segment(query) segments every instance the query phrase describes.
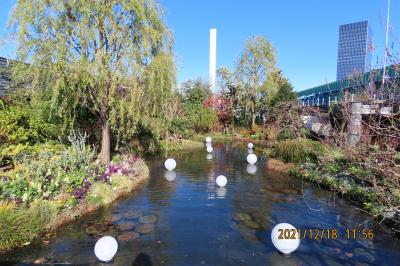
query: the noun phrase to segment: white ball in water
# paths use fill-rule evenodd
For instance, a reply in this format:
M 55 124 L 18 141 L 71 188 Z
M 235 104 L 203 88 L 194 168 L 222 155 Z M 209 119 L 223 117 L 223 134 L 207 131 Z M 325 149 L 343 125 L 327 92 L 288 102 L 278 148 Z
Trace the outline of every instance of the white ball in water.
M 227 183 L 227 178 L 225 176 L 221 175 L 220 175 L 216 178 L 216 182 L 219 187 L 224 187 Z
M 248 145 L 248 149 L 253 149 L 253 145 L 254 147 L 253 143 L 248 143 L 247 147 Z
M 297 249 L 300 244 L 300 238 L 298 237 L 296 228 L 292 225 L 287 223 L 280 223 L 273 228 L 271 234 L 271 239 L 273 244 L 278 250 L 284 254 L 289 254 Z M 285 234 L 283 239 L 278 238 L 281 233 L 281 229 L 284 235 L 286 231 L 290 233 L 290 236 L 294 231 L 295 233 L 295 237 L 296 238 L 292 239 L 288 236 L 286 240 Z
M 248 164 L 247 167 L 247 169 L 246 169 L 249 174 L 255 174 L 257 171 L 257 166 L 255 165 Z
M 206 159 L 208 160 L 212 160 L 213 156 L 210 152 L 209 154 L 206 155 Z
M 247 162 L 252 165 L 256 163 L 257 161 L 257 157 L 256 155 L 252 153 L 253 154 L 249 154 L 247 157 Z
M 211 137 L 207 136 L 209 137 L 206 137 L 205 141 L 207 142 L 205 143 L 210 143 L 212 141 Z
M 213 151 L 213 148 L 210 146 L 207 147 L 207 152 L 210 153 Z
M 166 160 L 164 166 L 165 164 L 165 168 L 170 171 L 174 170 L 176 166 L 176 161 L 174 159 L 170 158 Z
M 94 250 L 95 255 L 100 261 L 105 262 L 110 262 L 113 258 L 117 252 L 118 248 L 118 244 L 115 238 L 114 238 L 110 236 L 104 236 L 97 241 L 95 245 Z
M 168 181 L 174 181 L 176 178 L 176 172 L 174 171 L 166 171 L 164 175 L 165 179 Z
M 205 146 L 207 147 L 211 147 L 212 145 L 212 143 L 210 142 L 206 142 Z

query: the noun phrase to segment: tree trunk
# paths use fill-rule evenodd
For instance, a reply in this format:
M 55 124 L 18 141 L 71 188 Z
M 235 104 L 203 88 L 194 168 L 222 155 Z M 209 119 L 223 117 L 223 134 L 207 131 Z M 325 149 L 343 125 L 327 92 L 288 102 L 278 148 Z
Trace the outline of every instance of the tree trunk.
M 252 110 L 251 119 L 252 119 L 251 124 L 251 132 L 254 133 L 255 131 L 256 122 L 255 124 L 256 116 L 256 115 L 254 110 Z
M 101 155 L 101 162 L 108 165 L 110 162 L 110 132 L 109 125 L 107 120 L 106 120 L 102 122 L 102 136 Z

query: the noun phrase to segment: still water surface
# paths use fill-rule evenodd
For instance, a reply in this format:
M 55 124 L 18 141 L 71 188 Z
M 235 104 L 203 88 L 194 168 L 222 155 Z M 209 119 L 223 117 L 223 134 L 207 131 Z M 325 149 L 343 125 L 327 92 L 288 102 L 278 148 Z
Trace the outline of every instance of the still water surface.
M 89 264 L 98 263 L 92 250 L 99 235 L 109 234 L 119 239 L 119 250 L 113 262 L 107 264 L 120 265 L 400 265 L 400 242 L 388 230 L 374 222 L 354 205 L 316 186 L 288 176 L 265 171 L 265 159 L 257 149 L 255 151 L 259 158 L 256 171 L 245 162 L 247 151 L 246 144 L 227 142 L 215 143 L 212 158 L 203 150 L 197 150 L 174 155 L 178 163 L 175 173 L 166 173 L 163 166 L 164 159 L 160 157 L 149 158 L 147 161 L 151 169 L 151 176 L 148 182 L 131 195 L 120 200 L 109 207 L 62 228 L 47 244 L 37 241 L 31 245 L 3 256 L 0 261 L 31 263 L 40 258 L 48 263 Z M 269 235 L 275 224 L 287 221 L 299 229 L 315 228 L 338 229 L 338 239 L 320 240 L 302 239 L 299 248 L 289 256 L 280 255 L 273 246 Z M 372 228 L 374 232 L 374 240 L 346 240 L 345 228 L 352 228 L 357 224 L 362 224 L 361 228 Z M 226 188 L 216 188 L 215 179 L 221 173 L 229 179 Z M 141 219 L 142 223 L 138 220 L 144 215 L 150 215 Z

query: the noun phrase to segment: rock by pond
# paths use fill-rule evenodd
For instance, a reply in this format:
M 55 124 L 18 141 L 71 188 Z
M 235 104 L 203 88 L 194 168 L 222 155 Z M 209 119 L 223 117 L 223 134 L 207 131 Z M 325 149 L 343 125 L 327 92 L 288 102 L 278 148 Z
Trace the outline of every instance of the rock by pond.
M 119 221 L 122 217 L 122 215 L 120 214 L 113 214 L 111 218 L 111 222 L 114 223 Z
M 124 215 L 125 218 L 128 219 L 136 219 L 142 216 L 143 216 L 143 212 L 142 211 L 132 210 L 131 211 L 127 211 Z
M 256 222 L 251 220 L 244 220 L 243 223 L 245 226 L 251 229 L 260 229 L 260 225 Z
M 123 222 L 125 223 L 120 223 L 116 225 L 116 228 L 121 231 L 127 231 L 131 230 L 135 228 L 135 223 L 131 222 Z
M 253 220 L 251 216 L 249 214 L 245 213 L 237 213 L 231 218 L 237 223 L 242 224 L 251 229 L 259 229 L 261 228 L 260 224 Z
M 104 233 L 105 232 L 109 229 L 109 226 L 106 224 L 100 223 L 96 223 L 98 224 L 89 224 L 85 229 L 86 234 L 87 234 L 92 237 L 96 238 L 101 237 Z
M 133 231 L 128 231 L 130 232 L 125 232 L 119 235 L 118 238 L 119 241 L 130 241 L 136 239 L 140 237 L 140 233 L 139 235 L 138 233 Z
M 245 213 L 236 213 L 235 215 L 234 213 L 233 220 L 237 222 L 249 221 L 251 220 L 251 216 L 249 214 Z
M 147 215 L 143 216 L 139 218 L 139 222 L 143 224 L 151 224 L 155 223 L 158 219 L 159 218 L 155 215 Z
M 143 225 L 139 225 L 136 229 L 136 231 L 142 234 L 147 234 L 152 232 L 153 230 L 154 232 L 155 226 L 156 228 L 155 224 L 141 224 Z

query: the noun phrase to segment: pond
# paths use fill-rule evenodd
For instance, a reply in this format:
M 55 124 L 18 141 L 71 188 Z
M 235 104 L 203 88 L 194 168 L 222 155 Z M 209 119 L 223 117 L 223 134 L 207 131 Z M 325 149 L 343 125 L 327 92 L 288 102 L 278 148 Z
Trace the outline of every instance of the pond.
M 255 152 L 259 157 L 257 168 L 249 167 L 245 161 L 247 150 L 245 143 L 222 142 L 213 144 L 214 150 L 211 157 L 204 149 L 180 153 L 173 156 L 177 159 L 176 177 L 163 168 L 163 157 L 151 157 L 147 161 L 151 169 L 151 176 L 148 182 L 131 195 L 116 202 L 109 207 L 69 225 L 63 227 L 44 241 L 38 240 L 26 247 L 18 249 L 3 256 L 0 260 L 4 262 L 31 263 L 37 260 L 48 263 L 89 264 L 98 264 L 93 252 L 96 241 L 101 235 L 112 235 L 118 239 L 119 245 L 118 253 L 111 264 L 118 265 L 331 265 L 397 265 L 400 260 L 400 241 L 392 235 L 389 229 L 379 225 L 355 205 L 343 200 L 339 196 L 298 179 L 284 175 L 269 172 L 265 170 L 266 159 L 256 147 Z M 337 239 L 302 239 L 299 248 L 289 256 L 281 255 L 273 246 L 270 236 L 273 226 L 282 222 L 287 222 L 302 230 L 316 228 L 337 229 L 338 235 Z M 358 225 L 362 228 L 372 229 L 374 234 L 373 239 L 347 239 L 345 228 L 351 229 Z M 225 188 L 218 188 L 215 184 L 215 178 L 221 174 L 226 175 L 228 182 Z

